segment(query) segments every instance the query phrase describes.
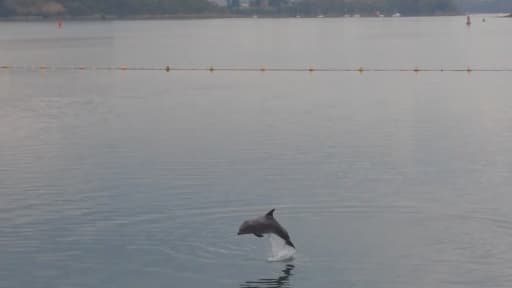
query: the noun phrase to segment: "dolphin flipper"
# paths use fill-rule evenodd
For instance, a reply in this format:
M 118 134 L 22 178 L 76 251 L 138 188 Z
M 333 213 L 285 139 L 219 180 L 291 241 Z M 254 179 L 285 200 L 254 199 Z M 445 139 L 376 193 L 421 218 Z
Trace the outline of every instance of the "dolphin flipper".
M 253 233 L 256 237 L 260 238 L 265 237 L 261 234 Z

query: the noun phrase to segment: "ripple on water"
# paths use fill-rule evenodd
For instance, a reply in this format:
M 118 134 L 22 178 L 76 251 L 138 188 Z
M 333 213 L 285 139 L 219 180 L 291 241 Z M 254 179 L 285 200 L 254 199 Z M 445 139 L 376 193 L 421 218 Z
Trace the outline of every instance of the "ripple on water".
M 147 247 L 141 244 L 130 249 L 159 249 L 173 257 L 203 262 L 219 263 L 226 262 L 236 262 L 249 257 L 263 247 L 256 248 L 253 244 L 238 240 L 236 232 L 241 222 L 249 218 L 264 214 L 271 208 L 277 208 L 277 219 L 281 215 L 288 218 L 317 217 L 328 217 L 349 214 L 358 215 L 363 214 L 367 215 L 392 214 L 419 214 L 418 209 L 412 206 L 403 205 L 351 204 L 336 204 L 319 201 L 310 204 L 249 206 L 224 208 L 214 205 L 210 206 L 190 207 L 181 210 L 178 205 L 172 209 L 168 224 L 171 228 L 172 246 Z M 259 253 L 265 254 L 264 250 Z

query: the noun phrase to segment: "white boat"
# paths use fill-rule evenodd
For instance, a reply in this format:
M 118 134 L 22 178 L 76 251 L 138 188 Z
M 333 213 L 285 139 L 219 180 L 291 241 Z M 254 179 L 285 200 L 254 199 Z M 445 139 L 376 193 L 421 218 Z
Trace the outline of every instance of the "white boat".
M 394 17 L 401 17 L 401 14 L 397 12 L 398 13 L 395 13 L 391 16 Z

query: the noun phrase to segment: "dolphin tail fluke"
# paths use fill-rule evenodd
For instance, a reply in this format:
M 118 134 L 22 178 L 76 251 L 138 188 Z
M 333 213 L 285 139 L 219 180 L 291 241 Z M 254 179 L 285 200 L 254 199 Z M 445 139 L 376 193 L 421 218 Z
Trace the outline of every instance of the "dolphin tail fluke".
M 289 246 L 293 247 L 295 250 L 295 247 L 293 243 L 292 243 L 290 239 L 286 240 L 285 239 L 285 243 Z

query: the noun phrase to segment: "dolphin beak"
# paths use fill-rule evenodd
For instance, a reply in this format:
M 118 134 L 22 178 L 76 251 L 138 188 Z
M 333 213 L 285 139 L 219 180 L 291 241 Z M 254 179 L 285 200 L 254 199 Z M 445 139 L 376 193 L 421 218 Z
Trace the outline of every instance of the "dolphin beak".
M 241 232 L 238 232 L 237 235 L 241 235 Z

